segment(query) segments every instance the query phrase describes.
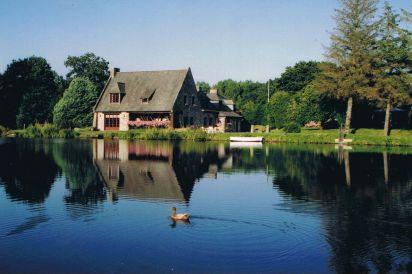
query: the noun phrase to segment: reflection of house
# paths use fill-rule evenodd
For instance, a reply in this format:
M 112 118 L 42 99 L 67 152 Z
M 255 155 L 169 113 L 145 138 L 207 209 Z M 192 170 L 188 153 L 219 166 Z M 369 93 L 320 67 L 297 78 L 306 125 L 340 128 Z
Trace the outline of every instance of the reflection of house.
M 110 76 L 94 108 L 94 114 L 93 127 L 99 130 L 127 130 L 134 127 L 168 127 L 172 128 L 189 127 L 214 127 L 220 131 L 239 131 L 242 117 L 234 111 L 233 101 L 225 99 L 216 92 L 204 96 L 198 92 L 190 69 L 178 70 L 131 72 L 121 72 L 116 68 L 111 71 Z
M 107 187 L 110 199 L 115 199 L 119 196 L 132 196 L 137 198 L 150 199 L 158 199 L 182 201 L 189 201 L 195 182 L 206 173 L 215 172 L 226 162 L 228 157 L 222 154 L 224 150 L 219 154 L 217 149 L 212 150 L 208 150 L 202 153 L 196 153 L 192 151 L 186 152 L 182 151 L 178 144 L 166 142 L 157 142 L 153 143 L 141 142 L 131 142 L 124 140 L 93 140 L 93 152 L 94 162 L 102 179 Z
M 139 143 L 132 143 L 122 140 L 115 141 L 99 140 L 94 140 L 94 161 L 102 178 L 106 185 L 112 198 L 116 198 L 117 195 L 134 196 L 140 198 L 156 199 L 177 200 L 184 201 L 188 199 L 181 190 L 174 171 L 170 163 L 171 145 L 158 146 L 151 148 Z

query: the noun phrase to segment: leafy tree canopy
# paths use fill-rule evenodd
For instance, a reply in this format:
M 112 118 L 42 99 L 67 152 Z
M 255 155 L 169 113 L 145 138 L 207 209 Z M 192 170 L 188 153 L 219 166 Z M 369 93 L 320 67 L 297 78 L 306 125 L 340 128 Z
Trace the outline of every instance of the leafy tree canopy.
M 198 89 L 198 91 L 204 93 L 208 93 L 210 89 L 210 85 L 206 82 L 202 81 L 198 81 L 196 85 L 197 85 Z
M 314 80 L 321 70 L 319 66 L 319 62 L 311 61 L 308 62 L 304 61 L 300 61 L 291 67 L 287 67 L 284 73 L 282 73 L 280 78 L 275 79 L 274 84 L 276 90 L 286 91 L 291 93 L 295 93 L 302 90 L 304 88 L 310 83 Z
M 57 74 L 51 68 L 45 59 L 41 57 L 32 56 L 28 58 L 16 60 L 9 64 L 0 81 L 0 124 L 4 125 L 11 128 L 20 127 L 37 122 L 43 123 L 50 120 L 53 107 L 60 96 Z
M 53 112 L 53 122 L 58 126 L 62 128 L 84 127 L 92 125 L 93 117 L 93 113 L 92 109 L 98 97 L 96 86 L 88 79 L 84 77 L 77 77 L 72 80 L 68 88 L 64 93 L 63 96 L 55 106 Z
M 87 53 L 80 56 L 69 56 L 64 63 L 66 67 L 70 69 L 67 74 L 67 78 L 71 81 L 74 77 L 85 77 L 95 84 L 98 90 L 101 91 L 103 87 L 109 76 L 109 70 L 108 68 L 109 62 L 102 58 L 97 56 L 93 53 Z

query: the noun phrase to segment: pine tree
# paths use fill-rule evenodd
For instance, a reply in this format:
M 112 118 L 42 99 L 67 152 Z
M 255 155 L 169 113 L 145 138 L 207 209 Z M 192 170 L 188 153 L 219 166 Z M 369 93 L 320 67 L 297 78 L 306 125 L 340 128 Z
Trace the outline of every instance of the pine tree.
M 336 14 L 334 18 L 336 26 L 330 37 L 331 43 L 327 50 L 326 56 L 332 64 L 325 63 L 322 68 L 323 72 L 320 77 L 317 86 L 319 90 L 327 93 L 339 99 L 347 100 L 347 107 L 345 125 L 345 131 L 348 133 L 350 129 L 353 101 L 357 99 L 372 98 L 376 96 L 375 83 L 376 70 L 374 66 L 377 33 L 378 27 L 378 23 L 375 19 L 375 15 L 377 10 L 377 0 L 340 0 L 341 4 L 341 8 L 336 10 Z
M 400 16 L 394 12 L 390 4 L 386 2 L 384 8 L 380 24 L 378 47 L 377 56 L 377 66 L 380 70 L 380 74 L 378 78 L 377 85 L 380 104 L 386 106 L 384 130 L 385 136 L 389 135 L 390 121 L 390 113 L 393 105 L 406 103 L 410 100 L 411 80 L 412 79 L 410 73 L 412 65 L 412 61 L 411 56 L 412 46 L 410 42 L 410 33 L 406 30 L 400 28 Z

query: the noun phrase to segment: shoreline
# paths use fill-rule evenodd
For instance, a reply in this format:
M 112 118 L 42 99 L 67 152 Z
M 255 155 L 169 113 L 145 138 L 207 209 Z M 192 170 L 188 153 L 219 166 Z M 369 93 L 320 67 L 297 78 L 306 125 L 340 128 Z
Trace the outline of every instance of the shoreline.
M 255 137 L 260 136 L 264 138 L 264 143 L 279 143 L 302 144 L 336 144 L 335 140 L 338 136 L 338 129 L 323 130 L 319 129 L 304 129 L 299 133 L 286 133 L 281 130 L 274 130 L 269 133 L 251 133 L 247 132 L 235 133 L 207 133 L 201 130 L 186 129 L 182 130 L 154 129 L 139 130 L 119 131 L 92 131 L 89 129 L 76 129 L 66 138 L 73 138 L 90 139 L 97 138 L 101 139 L 108 138 L 115 138 L 129 140 L 182 140 L 207 142 L 212 141 L 220 141 L 229 142 L 230 136 L 249 137 Z M 399 147 L 412 147 L 412 130 L 392 130 L 389 137 L 384 136 L 381 129 L 359 129 L 345 136 L 353 141 L 346 145 L 353 146 L 366 146 Z M 11 130 L 5 137 L 42 138 L 61 138 L 59 134 L 52 135 L 41 134 L 34 136 L 29 136 L 25 130 Z

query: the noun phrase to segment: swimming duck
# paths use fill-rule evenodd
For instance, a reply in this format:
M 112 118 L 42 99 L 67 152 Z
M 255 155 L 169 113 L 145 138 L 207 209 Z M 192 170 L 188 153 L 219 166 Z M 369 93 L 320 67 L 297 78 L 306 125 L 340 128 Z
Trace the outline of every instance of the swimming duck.
M 181 214 L 176 214 L 176 207 L 172 207 L 172 211 L 171 218 L 174 220 L 183 220 L 185 221 L 189 219 L 189 214 L 185 213 Z

